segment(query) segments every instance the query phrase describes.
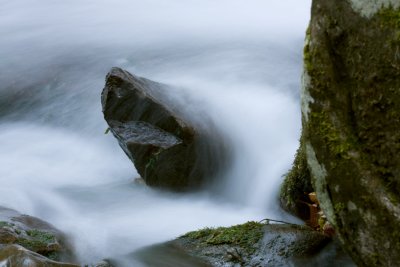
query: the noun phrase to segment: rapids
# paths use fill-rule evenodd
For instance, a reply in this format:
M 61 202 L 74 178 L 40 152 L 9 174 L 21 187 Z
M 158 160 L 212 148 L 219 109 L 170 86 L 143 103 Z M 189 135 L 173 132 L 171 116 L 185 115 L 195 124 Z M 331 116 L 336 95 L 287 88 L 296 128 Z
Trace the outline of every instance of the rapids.
M 266 218 L 294 220 L 280 211 L 277 198 L 282 177 L 289 168 L 298 144 L 300 125 L 299 95 L 303 41 L 309 17 L 310 1 L 286 0 L 218 0 L 74 0 L 64 1 L 42 0 L 24 0 L 12 1 L 0 0 L 0 205 L 46 220 L 69 235 L 81 264 L 93 263 L 104 258 L 118 258 L 144 246 L 172 239 L 188 231 L 208 226 L 225 226 Z M 210 189 L 201 193 L 180 195 L 151 189 L 132 182 L 138 176 L 133 165 L 125 155 L 111 134 L 105 135 L 106 123 L 102 117 L 100 97 L 105 75 L 112 66 L 119 66 L 137 75 L 175 86 L 176 90 L 170 92 L 178 99 L 183 92 L 196 99 L 200 104 L 188 107 L 196 114 L 193 120 L 201 120 L 203 114 L 208 114 L 232 145 L 233 163 Z

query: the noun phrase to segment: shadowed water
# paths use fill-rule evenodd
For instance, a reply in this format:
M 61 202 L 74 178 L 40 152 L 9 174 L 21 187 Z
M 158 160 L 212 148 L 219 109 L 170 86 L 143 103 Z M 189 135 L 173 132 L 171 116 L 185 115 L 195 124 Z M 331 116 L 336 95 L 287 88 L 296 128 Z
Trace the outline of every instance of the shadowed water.
M 300 82 L 303 39 L 309 16 L 310 1 L 289 1 L 189 0 L 108 1 L 80 0 L 62 1 L 38 0 L 0 1 L 0 110 L 0 205 L 42 218 L 70 235 L 81 263 L 91 263 L 107 257 L 117 258 L 145 246 L 174 238 L 187 231 L 207 226 L 231 225 L 269 217 L 278 219 L 287 216 L 280 212 L 277 203 L 278 188 L 284 173 L 289 169 L 297 144 L 300 128 L 300 111 L 298 97 Z M 196 101 L 186 105 L 187 112 L 199 123 L 206 123 L 205 117 L 210 118 L 231 145 L 233 163 L 206 193 L 180 195 L 152 190 L 134 182 L 137 173 L 112 136 L 103 134 L 107 127 L 102 117 L 100 99 L 106 73 L 113 66 L 118 66 L 138 75 L 174 86 L 170 93 L 172 98 L 185 103 L 187 95 Z

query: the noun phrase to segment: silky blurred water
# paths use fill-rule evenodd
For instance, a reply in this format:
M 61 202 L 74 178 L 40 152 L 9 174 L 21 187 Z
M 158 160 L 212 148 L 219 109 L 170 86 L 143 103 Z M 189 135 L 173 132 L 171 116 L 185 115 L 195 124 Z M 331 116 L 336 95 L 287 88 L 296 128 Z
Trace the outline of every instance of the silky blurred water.
M 81 263 L 92 263 L 104 258 L 118 258 L 144 246 L 171 239 L 191 230 L 207 226 L 231 225 L 267 217 L 291 220 L 278 209 L 277 196 L 282 176 L 290 167 L 298 142 L 300 127 L 299 91 L 302 62 L 302 49 L 304 36 L 309 17 L 310 1 L 288 0 L 284 1 L 270 0 L 162 0 L 73 0 L 65 1 L 43 0 L 26 0 L 10 1 L 0 0 L 0 141 L 0 205 L 42 218 L 67 233 L 75 247 Z M 137 173 L 112 136 L 103 134 L 107 127 L 101 114 L 100 96 L 106 73 L 112 66 L 118 66 L 138 75 L 174 86 L 171 96 L 183 102 L 188 95 L 194 101 L 188 102 L 186 109 L 197 122 L 208 116 L 231 145 L 233 162 L 210 189 L 200 193 L 179 195 L 150 189 L 133 182 Z

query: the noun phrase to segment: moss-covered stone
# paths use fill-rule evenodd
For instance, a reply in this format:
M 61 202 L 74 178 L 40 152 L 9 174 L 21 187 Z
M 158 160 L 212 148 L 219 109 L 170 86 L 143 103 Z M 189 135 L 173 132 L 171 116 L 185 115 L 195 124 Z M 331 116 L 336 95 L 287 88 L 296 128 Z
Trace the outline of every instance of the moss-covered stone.
M 360 266 L 398 266 L 400 262 L 399 226 L 400 222 L 400 147 L 400 14 L 398 1 L 314 0 L 312 7 L 312 17 L 307 35 L 304 53 L 304 70 L 306 79 L 303 78 L 302 99 L 303 128 L 302 137 L 306 147 L 306 156 L 314 188 L 322 208 L 328 219 L 335 228 L 346 248 Z
M 331 264 L 335 267 L 342 266 L 343 262 L 347 266 L 353 266 L 352 262 L 345 253 L 340 252 L 338 247 L 331 247 L 327 251 L 323 251 L 319 254 L 321 250 L 324 250 L 327 244 L 331 244 L 331 239 L 321 233 L 303 225 L 283 224 L 273 224 L 254 222 L 247 222 L 247 223 L 230 227 L 207 228 L 187 233 L 179 238 L 166 244 L 181 252 L 183 251 L 192 256 L 199 257 L 212 266 L 220 267 L 253 266 L 322 266 L 327 262 L 335 262 L 341 258 L 340 264 Z M 327 259 L 320 255 L 329 255 L 334 257 Z
M 37 218 L 26 215 L 22 215 L 13 210 L 0 207 L 0 247 L 3 245 L 19 245 L 28 250 L 46 257 L 52 260 L 60 260 L 73 261 L 74 258 L 68 245 L 65 236 L 51 225 Z M 17 247 L 13 247 L 15 250 Z
M 15 243 L 20 245 L 30 250 L 51 258 L 51 259 L 55 260 L 59 260 L 59 252 L 61 252 L 62 248 L 60 244 L 58 244 L 57 238 L 54 234 L 47 231 L 43 231 L 35 229 L 31 229 L 26 231 L 26 236 L 21 234 L 21 237 L 17 239 Z
M 239 246 L 244 249 L 249 253 L 253 253 L 255 250 L 255 246 L 263 236 L 263 226 L 266 224 L 255 222 L 247 222 L 247 223 L 230 227 L 208 228 L 203 229 L 187 233 L 183 237 L 200 240 L 198 242 L 204 243 L 208 245 L 220 245 L 225 244 Z

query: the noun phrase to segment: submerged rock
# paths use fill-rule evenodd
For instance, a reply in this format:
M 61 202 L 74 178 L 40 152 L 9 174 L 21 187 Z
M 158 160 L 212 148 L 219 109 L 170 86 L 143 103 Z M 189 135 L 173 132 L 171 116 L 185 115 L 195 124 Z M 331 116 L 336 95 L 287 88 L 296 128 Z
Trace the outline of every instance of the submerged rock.
M 222 142 L 218 140 L 217 135 L 201 127 L 194 122 L 190 123 L 187 114 L 183 113 L 184 108 L 176 101 L 172 100 L 169 95 L 171 87 L 142 78 L 137 77 L 119 68 L 113 68 L 107 75 L 105 87 L 102 93 L 102 104 L 104 116 L 113 134 L 118 140 L 121 147 L 134 164 L 138 172 L 148 185 L 178 190 L 196 189 L 205 182 L 205 177 L 212 177 L 217 171 L 224 153 Z M 184 103 L 188 106 L 192 103 Z
M 54 260 L 72 261 L 73 257 L 71 251 L 67 243 L 66 238 L 61 232 L 49 224 L 37 218 L 30 216 L 21 214 L 13 210 L 2 207 L 0 207 L 0 262 L 6 262 L 13 266 L 76 266 L 70 264 L 58 263 Z M 28 262 L 33 262 L 37 265 L 29 265 Z
M 156 266 L 156 260 L 145 256 L 155 253 L 162 254 L 168 252 L 168 257 L 163 258 L 166 262 L 178 259 L 184 259 L 182 255 L 190 255 L 194 265 L 181 265 L 185 266 L 213 266 L 217 267 L 256 266 L 330 266 L 351 267 L 355 266 L 347 254 L 342 251 L 339 246 L 328 237 L 305 226 L 282 224 L 268 224 L 252 222 L 230 227 L 210 228 L 188 233 L 177 239 L 164 244 L 147 248 L 136 253 L 146 266 Z
M 304 52 L 304 70 L 302 95 L 303 143 L 301 149 L 306 156 L 312 182 L 322 209 L 349 253 L 360 266 L 400 266 L 400 156 L 400 52 L 400 16 L 400 1 L 313 0 L 311 21 L 307 34 Z

